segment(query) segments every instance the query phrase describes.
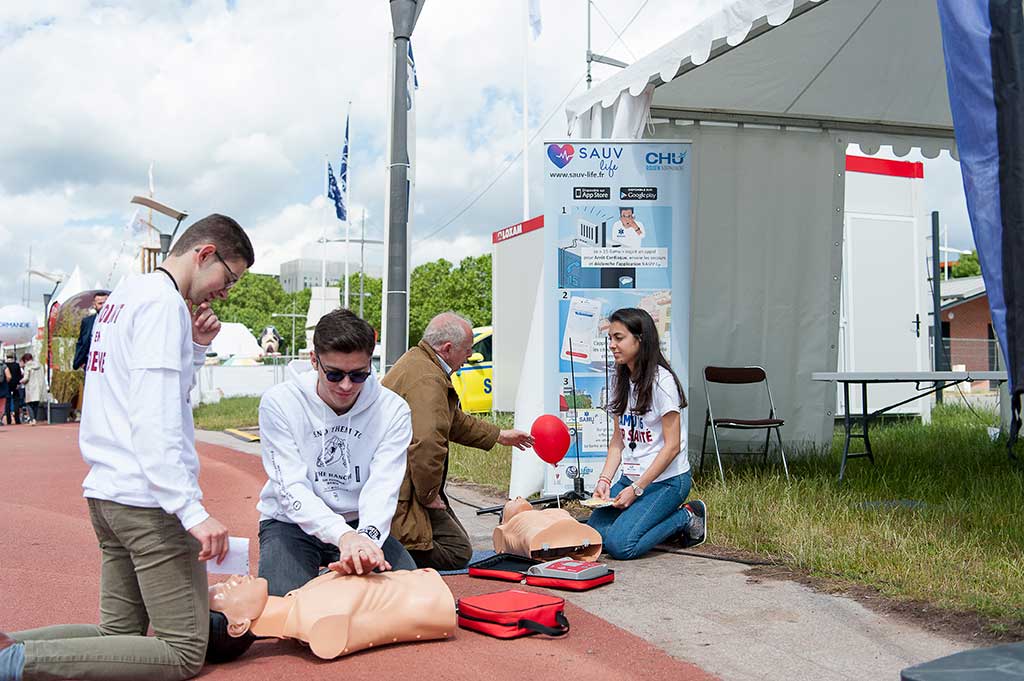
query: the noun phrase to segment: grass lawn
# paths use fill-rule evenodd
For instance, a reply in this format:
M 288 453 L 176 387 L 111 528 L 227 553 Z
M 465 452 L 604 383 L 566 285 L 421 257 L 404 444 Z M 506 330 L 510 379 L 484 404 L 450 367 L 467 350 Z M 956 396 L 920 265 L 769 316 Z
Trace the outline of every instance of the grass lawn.
M 691 496 L 706 500 L 711 516 L 709 544 L 752 552 L 793 568 L 808 570 L 811 574 L 875 587 L 886 597 L 902 600 L 921 600 L 949 610 L 978 612 L 991 620 L 997 632 L 1002 621 L 1024 625 L 1024 469 L 1008 462 L 1004 442 L 991 443 L 985 427 L 998 424 L 997 414 L 943 405 L 933 410 L 933 422 L 927 426 L 915 421 L 895 421 L 872 425 L 871 436 L 876 465 L 863 458 L 849 462 L 843 484 L 836 480 L 843 442 L 842 428 L 838 427 L 828 456 L 802 456 L 790 451 L 791 482 L 787 483 L 775 458 L 765 465 L 726 460 L 727 488 L 721 484 L 711 458 L 702 477 L 697 474 Z M 451 476 L 494 487 L 503 492 L 508 488 L 511 451 L 499 446 L 491 454 L 456 446 L 452 448 Z M 863 451 L 861 441 L 854 441 L 854 451 Z
M 204 404 L 197 407 L 193 410 L 195 428 L 205 430 L 223 430 L 229 428 L 249 427 L 258 425 L 258 415 L 259 397 L 231 397 L 224 398 L 215 404 Z
M 830 456 L 791 459 L 791 482 L 787 483 L 778 466 L 737 465 L 726 469 L 727 489 L 708 466 L 691 493 L 708 501 L 714 544 L 748 550 L 821 576 L 835 577 L 874 587 L 888 597 L 926 601 L 947 609 L 974 611 L 993 618 L 1024 623 L 1024 527 L 1024 471 L 1007 459 L 1004 443 L 991 443 L 985 427 L 998 424 L 996 414 L 949 406 L 935 408 L 931 425 L 906 420 L 872 428 L 871 436 L 876 465 L 859 458 L 848 465 L 844 483 L 836 481 L 843 441 L 841 428 L 837 429 Z M 919 503 L 890 503 L 902 500 Z
M 790 451 L 791 481 L 787 483 L 774 459 L 767 465 L 726 460 L 727 488 L 719 482 L 712 457 L 702 475 L 696 475 L 691 496 L 705 499 L 709 508 L 711 533 L 708 544 L 752 552 L 811 574 L 875 587 L 885 596 L 901 600 L 921 600 L 949 610 L 978 612 L 991 620 L 997 631 L 1001 621 L 1018 628 L 1024 624 L 1024 469 L 1007 461 L 1004 442 L 991 443 L 985 427 L 998 424 L 996 414 L 953 406 L 936 407 L 931 425 L 905 420 L 872 425 L 871 438 L 877 464 L 862 458 L 849 462 L 844 483 L 836 481 L 842 448 L 842 429 L 838 427 L 828 456 L 802 456 Z M 501 495 L 509 488 L 511 448 L 499 446 L 488 452 L 452 445 L 449 477 L 492 487 Z M 196 409 L 196 427 L 214 429 L 256 424 L 256 398 L 232 398 Z M 511 416 L 499 415 L 495 421 L 504 428 L 511 427 Z

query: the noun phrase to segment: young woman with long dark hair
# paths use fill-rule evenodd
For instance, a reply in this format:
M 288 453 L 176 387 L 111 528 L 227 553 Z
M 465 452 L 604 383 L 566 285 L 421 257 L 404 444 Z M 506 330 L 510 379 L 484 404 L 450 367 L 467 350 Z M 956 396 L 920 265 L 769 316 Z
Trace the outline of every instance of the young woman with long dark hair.
M 657 330 L 649 312 L 635 308 L 621 308 L 610 316 L 608 334 L 616 367 L 607 407 L 616 421 L 605 465 L 594 492 L 596 498 L 614 501 L 611 506 L 594 510 L 588 523 L 601 533 L 605 550 L 616 560 L 639 558 L 656 545 L 676 537 L 687 547 L 703 543 L 706 535 L 706 507 L 700 499 L 685 503 L 691 488 L 691 475 L 681 417 L 686 401 L 680 381 L 661 352 Z M 621 467 L 621 474 L 613 485 L 613 476 Z

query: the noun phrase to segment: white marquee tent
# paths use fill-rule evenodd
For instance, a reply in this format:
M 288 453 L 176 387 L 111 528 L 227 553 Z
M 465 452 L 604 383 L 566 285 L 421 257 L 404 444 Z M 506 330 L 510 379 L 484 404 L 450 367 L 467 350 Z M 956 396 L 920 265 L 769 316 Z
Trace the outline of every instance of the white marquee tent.
M 211 344 L 209 352 L 216 353 L 219 358 L 254 358 L 261 357 L 263 353 L 255 337 L 243 323 L 223 322 L 219 332 Z
M 787 420 L 785 439 L 821 445 L 830 442 L 835 404 L 835 386 L 811 381 L 811 372 L 836 369 L 842 252 L 845 152 L 850 142 L 873 154 L 883 143 L 902 156 L 917 147 L 928 157 L 955 150 L 936 0 L 721 0 L 719 7 L 668 43 L 567 104 L 570 135 L 580 138 L 693 140 L 692 293 L 688 371 L 690 388 L 689 450 L 699 450 L 705 407 L 701 369 L 706 365 L 760 364 L 767 368 L 776 401 Z

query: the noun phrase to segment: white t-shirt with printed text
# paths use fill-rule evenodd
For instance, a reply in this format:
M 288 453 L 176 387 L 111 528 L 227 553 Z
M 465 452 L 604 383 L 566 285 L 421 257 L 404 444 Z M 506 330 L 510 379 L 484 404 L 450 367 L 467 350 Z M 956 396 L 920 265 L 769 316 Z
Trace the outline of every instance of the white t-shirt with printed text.
M 139 507 L 160 508 L 179 517 L 186 531 L 209 517 L 202 504 L 198 482 L 199 462 L 194 444 L 194 428 L 189 395 L 193 383 L 195 367 L 203 364 L 206 347 L 193 344 L 189 308 L 169 277 L 160 271 L 132 277 L 116 288 L 96 316 L 88 360 L 79 441 L 82 456 L 91 468 L 83 483 L 84 496 Z
M 657 377 L 652 387 L 653 392 L 650 410 L 642 414 L 633 414 L 636 403 L 636 383 L 631 381 L 628 411 L 617 418 L 623 438 L 621 472 L 632 481 L 638 479 L 654 461 L 665 444 L 663 429 L 663 417 L 670 412 L 679 412 L 679 432 L 680 452 L 653 482 L 658 482 L 690 471 L 683 416 L 680 408 L 681 398 L 672 373 L 663 367 L 658 367 Z M 635 443 L 635 448 L 630 449 L 630 443 Z

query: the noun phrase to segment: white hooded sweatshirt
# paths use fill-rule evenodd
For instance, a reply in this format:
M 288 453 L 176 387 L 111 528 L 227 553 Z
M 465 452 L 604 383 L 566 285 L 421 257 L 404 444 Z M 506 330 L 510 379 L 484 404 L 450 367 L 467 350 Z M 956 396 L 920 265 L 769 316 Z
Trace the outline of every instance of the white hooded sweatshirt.
M 307 534 L 335 546 L 343 534 L 354 529 L 345 520 L 359 519 L 358 531 L 380 546 L 388 536 L 406 466 L 407 450 L 412 438 L 411 413 L 407 404 L 399 395 L 381 386 L 375 374 L 368 377 L 350 411 L 338 416 L 316 393 L 317 371 L 310 371 L 270 388 L 262 397 L 259 410 L 259 424 L 263 463 L 269 479 L 261 492 L 258 507 L 262 520 L 271 519 L 296 524 Z

